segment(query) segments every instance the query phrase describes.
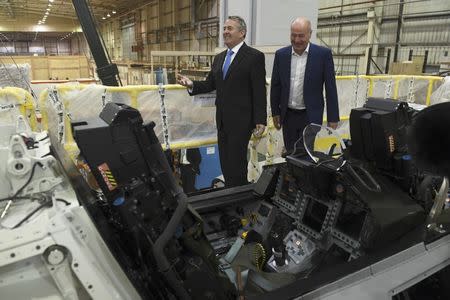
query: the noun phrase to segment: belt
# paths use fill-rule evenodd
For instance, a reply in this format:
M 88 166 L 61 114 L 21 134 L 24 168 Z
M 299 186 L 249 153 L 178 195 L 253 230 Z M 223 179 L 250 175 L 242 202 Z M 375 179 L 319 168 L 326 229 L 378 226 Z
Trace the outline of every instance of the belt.
M 306 112 L 306 108 L 302 109 L 293 109 L 288 107 L 287 110 L 288 110 L 295 113 L 301 113 Z

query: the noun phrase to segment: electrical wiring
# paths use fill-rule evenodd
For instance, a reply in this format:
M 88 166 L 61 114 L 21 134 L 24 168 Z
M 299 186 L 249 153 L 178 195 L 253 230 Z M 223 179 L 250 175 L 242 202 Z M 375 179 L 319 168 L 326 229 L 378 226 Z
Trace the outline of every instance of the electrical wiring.
M 33 165 L 30 175 L 28 179 L 24 185 L 20 188 L 17 191 L 13 196 L 9 197 L 2 198 L 1 197 L 0 202 L 10 200 L 22 199 L 27 198 L 31 198 L 29 197 L 21 196 L 20 198 L 16 196 L 19 194 L 25 189 L 31 181 L 34 175 L 36 166 L 38 166 L 38 164 L 41 168 L 43 167 L 42 163 L 38 162 L 35 162 Z
M 27 196 L 22 196 L 18 197 L 15 197 L 14 196 L 14 200 L 15 200 L 29 199 L 31 197 Z M 0 198 L 0 202 L 4 201 L 11 200 L 13 197 L 7 197 L 3 198 Z
M 51 200 L 47 200 L 47 201 L 43 203 L 37 207 L 27 215 L 18 223 L 14 226 L 13 225 L 12 229 L 15 229 L 22 225 L 25 222 L 30 218 L 37 212 L 41 209 L 47 206 L 51 206 L 52 202 Z
M 67 207 L 68 206 L 72 204 L 68 201 L 60 198 L 57 198 L 54 200 L 65 203 Z
M 27 215 L 18 223 L 11 229 L 15 229 L 19 227 L 25 222 L 29 219 L 37 212 L 43 208 L 47 206 L 51 206 L 52 202 L 51 200 L 48 200 L 46 201 L 37 207 Z M 71 203 L 66 200 L 60 198 L 56 198 L 55 200 L 66 204 L 66 206 L 71 205 L 69 204 Z

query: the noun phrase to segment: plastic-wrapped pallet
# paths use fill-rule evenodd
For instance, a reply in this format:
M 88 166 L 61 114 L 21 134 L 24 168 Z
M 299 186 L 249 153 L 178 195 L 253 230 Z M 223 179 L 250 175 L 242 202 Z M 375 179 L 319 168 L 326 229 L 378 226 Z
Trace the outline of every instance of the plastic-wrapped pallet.
M 431 105 L 443 102 L 449 102 L 450 100 L 450 76 L 448 76 L 443 79 L 443 81 L 442 85 L 435 90 L 432 94 L 430 98 L 430 103 Z
M 0 87 L 18 87 L 28 91 L 31 83 L 30 80 L 30 74 L 31 70 L 30 65 L 26 64 L 18 64 L 20 65 L 12 64 L 3 64 L 0 70 Z

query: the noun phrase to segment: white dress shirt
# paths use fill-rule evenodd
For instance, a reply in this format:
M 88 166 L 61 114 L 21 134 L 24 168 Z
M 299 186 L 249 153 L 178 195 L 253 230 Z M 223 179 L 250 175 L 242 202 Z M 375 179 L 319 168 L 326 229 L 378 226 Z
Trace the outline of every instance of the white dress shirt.
M 241 42 L 231 49 L 233 52 L 232 57 L 231 55 L 230 67 L 237 53 L 243 44 L 245 42 L 243 41 Z M 188 91 L 190 93 L 192 93 L 193 89 L 193 87 L 191 88 L 189 88 Z M 224 62 L 222 66 L 222 69 L 223 71 L 223 67 L 225 63 L 225 59 Z
M 297 54 L 292 48 L 291 66 L 290 77 L 290 89 L 288 103 L 288 107 L 292 109 L 305 109 L 304 97 L 303 96 L 304 80 L 305 72 L 310 44 L 308 43 L 307 47 L 301 55 Z
M 231 57 L 230 66 L 234 59 L 237 53 L 243 44 L 245 42 L 243 41 L 241 42 L 231 49 L 228 49 L 233 51 L 233 53 Z M 222 71 L 223 69 L 223 67 L 225 63 L 225 59 L 224 62 L 222 66 Z

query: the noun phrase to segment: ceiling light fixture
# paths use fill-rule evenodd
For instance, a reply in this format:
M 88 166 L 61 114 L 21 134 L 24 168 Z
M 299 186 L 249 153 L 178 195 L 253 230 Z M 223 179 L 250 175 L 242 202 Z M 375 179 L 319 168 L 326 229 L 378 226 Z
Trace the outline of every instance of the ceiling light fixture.
M 49 0 L 50 3 L 53 3 L 55 1 L 53 0 Z
M 107 17 L 111 17 L 111 16 L 108 12 Z
M 107 18 L 103 16 L 102 19 L 105 20 Z
M 116 14 L 116 11 L 114 10 L 113 9 L 112 14 Z

